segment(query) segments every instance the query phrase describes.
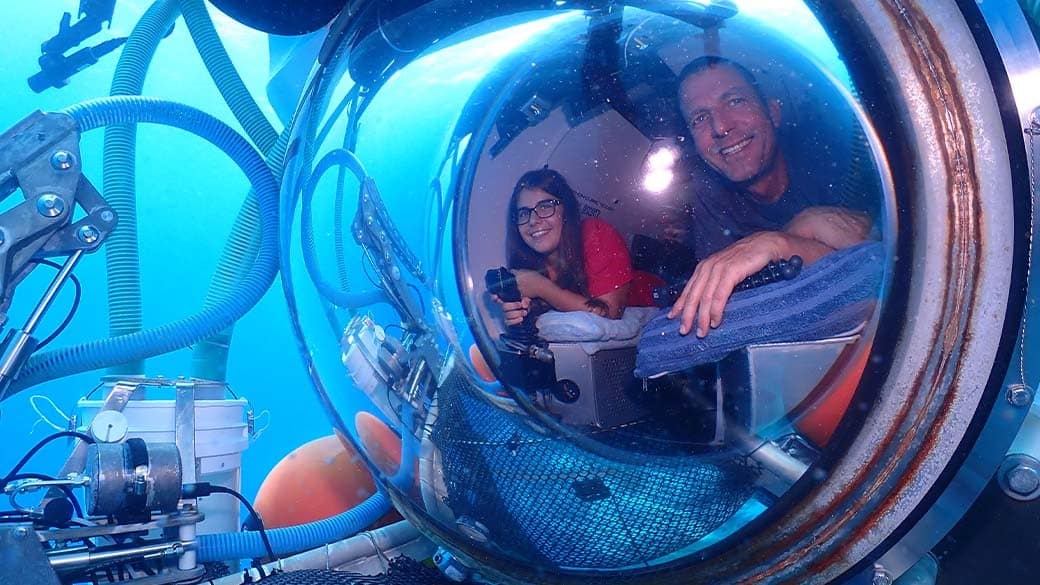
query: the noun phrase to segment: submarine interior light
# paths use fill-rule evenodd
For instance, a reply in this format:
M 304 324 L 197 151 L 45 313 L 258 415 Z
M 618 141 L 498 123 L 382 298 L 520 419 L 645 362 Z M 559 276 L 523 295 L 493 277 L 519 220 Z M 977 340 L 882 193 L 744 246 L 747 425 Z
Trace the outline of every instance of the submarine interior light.
M 26 200 L 1 216 L 4 299 L 45 256 L 66 258 L 26 326 L 9 330 L 0 364 L 0 398 L 71 373 L 124 364 L 84 406 L 94 418 L 58 476 L 2 478 L 16 511 L 0 521 L 0 548 L 21 555 L 0 577 L 31 573 L 38 583 L 76 583 L 113 575 L 144 583 L 288 583 L 305 566 L 313 583 L 364 582 L 329 575 L 331 540 L 345 540 L 393 507 L 439 571 L 433 579 L 480 583 L 944 583 L 944 573 L 1014 582 L 1036 572 L 1027 554 L 1015 563 L 965 561 L 990 539 L 1025 538 L 1039 527 L 1040 449 L 1036 409 L 1035 204 L 1040 188 L 1040 71 L 1035 2 L 894 1 L 470 0 L 316 2 L 310 12 L 277 0 L 265 9 L 225 0 L 211 4 L 286 48 L 268 86 L 269 100 L 287 125 L 278 133 L 248 95 L 204 55 L 243 131 L 187 106 L 134 96 L 140 86 L 54 114 L 30 116 L 0 137 L 0 186 Z M 78 135 L 105 125 L 117 133 L 140 123 L 173 124 L 217 145 L 248 176 L 251 191 L 229 244 L 235 273 L 198 314 L 157 330 L 132 332 L 65 350 L 38 352 L 37 323 L 84 254 L 120 245 L 119 228 L 133 213 L 84 173 Z M 215 470 L 210 442 L 237 442 L 204 425 L 253 408 L 236 395 L 226 398 L 227 330 L 274 284 L 283 290 L 298 351 L 332 429 L 372 474 L 379 492 L 318 528 L 239 531 L 237 505 L 205 507 L 215 493 L 235 494 L 236 480 Z M 202 0 L 159 0 L 130 37 L 104 46 L 104 52 L 152 50 L 180 14 L 201 38 L 206 7 Z M 197 355 L 194 377 L 175 380 L 144 378 L 137 362 L 189 345 Z M 171 425 L 162 441 L 136 435 L 136 403 L 163 393 Z M 82 68 L 52 51 L 32 89 L 61 86 Z M 220 577 L 202 571 L 203 563 L 255 559 L 252 567 Z M 599 295 L 595 283 L 624 257 L 626 280 Z M 82 16 L 90 37 L 113 14 L 93 5 Z M 780 255 L 760 258 L 751 242 L 792 242 Z M 696 312 L 682 313 L 701 288 L 717 287 Z M 989 514 L 999 526 L 965 528 L 962 520 Z M 88 496 L 77 520 L 70 493 L 81 488 Z M 49 489 L 38 510 L 24 501 Z M 732 277 L 748 256 L 757 264 Z

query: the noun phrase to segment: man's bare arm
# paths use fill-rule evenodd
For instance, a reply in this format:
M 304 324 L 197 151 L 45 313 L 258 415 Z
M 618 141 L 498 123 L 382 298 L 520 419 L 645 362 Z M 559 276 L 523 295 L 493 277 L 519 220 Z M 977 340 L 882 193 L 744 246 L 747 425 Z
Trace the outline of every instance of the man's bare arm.
M 758 232 L 742 239 L 699 262 L 693 274 L 669 313 L 669 318 L 681 316 L 679 332 L 684 335 L 690 332 L 696 322 L 696 332 L 699 337 L 706 336 L 710 328 L 718 327 L 721 323 L 724 309 L 736 285 L 744 279 L 760 270 L 769 263 L 797 255 L 801 256 L 807 265 L 835 250 L 814 239 L 805 238 L 784 232 Z
M 696 326 L 697 335 L 702 337 L 721 323 L 723 311 L 736 285 L 745 278 L 760 270 L 769 263 L 796 255 L 801 256 L 806 266 L 829 253 L 861 243 L 869 239 L 872 226 L 870 217 L 862 212 L 836 207 L 819 206 L 803 210 L 780 232 L 759 232 L 745 238 L 701 261 L 669 313 L 670 318 L 680 317 L 680 334 L 687 334 Z
M 785 227 L 784 232 L 804 238 L 815 240 L 835 250 L 843 249 L 863 242 L 869 239 L 873 223 L 869 215 L 863 212 L 838 207 L 818 206 L 803 210 Z

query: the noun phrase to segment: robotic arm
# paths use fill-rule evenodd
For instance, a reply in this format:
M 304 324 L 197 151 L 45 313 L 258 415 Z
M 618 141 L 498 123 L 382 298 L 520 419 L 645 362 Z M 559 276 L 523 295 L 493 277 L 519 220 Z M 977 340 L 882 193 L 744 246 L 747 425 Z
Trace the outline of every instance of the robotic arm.
M 8 331 L 0 347 L 0 401 L 6 396 L 9 386 L 38 343 L 34 333 L 45 312 L 83 254 L 96 251 L 116 226 L 117 216 L 81 171 L 79 152 L 79 133 L 72 118 L 66 115 L 35 112 L 0 136 L 0 201 L 4 201 L 20 190 L 24 200 L 0 214 L 0 325 L 8 321 L 7 313 L 16 287 L 44 258 L 65 256 L 64 264 L 22 327 Z M 77 204 L 85 214 L 80 219 L 73 221 Z

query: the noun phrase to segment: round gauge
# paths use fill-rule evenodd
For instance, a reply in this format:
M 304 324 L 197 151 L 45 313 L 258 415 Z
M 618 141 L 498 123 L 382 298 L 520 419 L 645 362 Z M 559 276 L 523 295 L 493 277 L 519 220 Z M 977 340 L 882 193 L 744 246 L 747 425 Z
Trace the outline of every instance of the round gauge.
M 106 443 L 116 443 L 121 441 L 126 437 L 128 430 L 128 423 L 126 417 L 120 412 L 112 410 L 106 410 L 98 413 L 94 418 L 89 427 L 90 433 L 96 440 Z

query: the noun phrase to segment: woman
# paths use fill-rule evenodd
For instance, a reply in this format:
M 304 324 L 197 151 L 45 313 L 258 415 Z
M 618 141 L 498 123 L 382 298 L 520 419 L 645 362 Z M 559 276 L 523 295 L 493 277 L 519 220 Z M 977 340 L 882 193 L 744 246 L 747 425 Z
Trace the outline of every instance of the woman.
M 546 168 L 525 173 L 516 184 L 510 200 L 506 242 L 508 265 L 515 276 L 522 300 L 514 303 L 502 303 L 507 326 L 520 323 L 531 310 L 540 313 L 550 308 L 560 311 L 590 311 L 605 317 L 619 319 L 627 305 L 652 306 L 648 285 L 633 287 L 634 273 L 625 241 L 610 224 L 597 218 L 581 219 L 576 194 L 559 172 Z M 633 288 L 639 292 L 632 296 Z

